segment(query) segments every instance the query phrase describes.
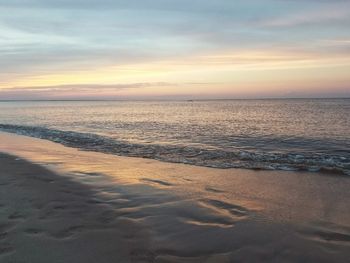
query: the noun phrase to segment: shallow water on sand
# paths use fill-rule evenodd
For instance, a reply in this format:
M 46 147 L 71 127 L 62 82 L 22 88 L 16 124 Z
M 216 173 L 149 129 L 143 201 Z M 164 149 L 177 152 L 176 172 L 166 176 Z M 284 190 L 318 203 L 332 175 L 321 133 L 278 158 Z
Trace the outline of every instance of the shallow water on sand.
M 66 198 L 57 202 L 57 197 L 53 196 L 53 202 L 43 202 L 43 208 L 38 211 L 46 214 L 39 226 L 40 234 L 31 236 L 35 242 L 48 239 L 63 244 L 83 240 L 84 246 L 95 245 L 95 240 L 83 239 L 87 236 L 96 234 L 96 219 L 98 226 L 115 231 L 121 226 L 132 225 L 141 236 L 133 236 L 134 232 L 127 228 L 118 242 L 110 242 L 112 251 L 117 251 L 119 242 L 139 241 L 146 240 L 141 247 L 132 247 L 131 262 L 309 262 L 346 262 L 349 257 L 350 225 L 350 212 L 348 207 L 350 178 L 346 176 L 338 176 L 276 171 L 256 171 L 236 169 L 216 169 L 160 162 L 146 159 L 121 157 L 85 151 L 80 151 L 47 141 L 20 136 L 0 133 L 0 149 L 39 164 L 57 172 L 61 175 L 49 180 L 31 169 L 22 169 L 20 178 L 33 178 L 47 183 L 49 187 L 54 188 L 63 176 L 70 179 L 74 184 L 65 183 L 62 190 L 64 194 L 76 196 L 80 200 L 87 201 L 88 205 L 76 205 L 78 200 Z M 69 221 L 57 237 L 50 232 L 51 223 L 59 217 L 60 223 L 66 214 L 74 215 L 75 220 L 79 220 L 79 229 Z M 17 181 L 13 181 L 19 195 L 30 187 Z M 83 195 L 79 189 L 87 187 L 92 191 L 89 196 Z M 95 216 L 85 219 L 82 213 L 86 210 Z M 79 183 L 78 193 L 75 189 L 75 183 Z M 29 195 L 26 200 L 33 200 Z M 21 246 L 13 248 L 21 250 Z

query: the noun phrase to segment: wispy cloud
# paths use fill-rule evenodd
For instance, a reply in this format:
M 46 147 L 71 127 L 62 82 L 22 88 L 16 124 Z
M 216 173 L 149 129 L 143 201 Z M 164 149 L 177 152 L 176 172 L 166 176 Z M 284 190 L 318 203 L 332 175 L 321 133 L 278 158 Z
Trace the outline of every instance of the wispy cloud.
M 91 84 L 69 85 L 38 86 L 20 87 L 15 87 L 3 89 L 0 89 L 0 99 L 6 100 L 21 99 L 65 99 L 69 98 L 82 99 L 90 98 L 109 99 L 118 98 L 118 95 L 123 91 L 137 89 L 142 89 L 152 87 L 172 87 L 178 85 L 175 83 L 156 82 L 154 83 L 141 83 L 121 84 L 107 85 Z
M 220 82 L 223 76 L 236 86 L 236 79 L 243 81 L 241 76 L 235 75 L 236 70 L 246 70 L 250 72 L 249 79 L 263 78 L 255 71 L 317 67 L 321 68 L 334 67 L 348 63 L 349 49 L 348 45 L 350 21 L 350 3 L 346 0 L 240 0 L 234 1 L 218 0 L 76 0 L 0 0 L 0 88 L 12 88 L 12 94 L 7 90 L 7 95 L 23 97 L 28 96 L 66 96 L 70 93 L 98 94 L 110 92 L 114 94 L 129 91 L 151 89 L 151 86 L 135 85 L 139 83 L 183 83 Z M 137 83 L 126 87 L 122 84 L 105 86 L 112 83 Z M 277 73 L 270 84 L 280 81 L 280 77 Z M 328 75 L 337 75 L 336 70 L 329 70 Z M 32 89 L 15 88 L 19 86 Z M 159 85 L 152 88 L 159 90 Z M 40 85 L 41 90 L 34 89 Z
M 280 17 L 272 18 L 266 20 L 261 22 L 260 25 L 264 27 L 290 27 L 304 25 L 314 25 L 318 26 L 325 23 L 344 22 L 343 26 L 349 25 L 350 21 L 350 3 L 341 4 L 337 3 L 338 4 L 320 8 L 315 8 L 311 10 L 307 11 L 302 11 L 292 14 L 288 14 Z

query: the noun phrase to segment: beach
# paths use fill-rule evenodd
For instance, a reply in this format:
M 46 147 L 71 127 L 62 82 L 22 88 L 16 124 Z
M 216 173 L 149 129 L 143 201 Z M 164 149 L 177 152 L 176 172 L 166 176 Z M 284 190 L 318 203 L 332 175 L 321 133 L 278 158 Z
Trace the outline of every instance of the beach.
M 218 0 L 74 0 L 46 0 L 0 1 L 0 263 L 334 263 L 350 263 L 350 0 L 311 0 L 307 1 L 265 0 L 238 1 Z
M 0 262 L 203 262 L 347 262 L 349 255 L 350 229 L 349 190 L 350 182 L 349 177 L 335 174 L 207 168 L 181 164 L 166 163 L 147 159 L 115 156 L 107 154 L 79 150 L 43 140 L 1 132 L 0 137 L 0 179 L 1 195 Z

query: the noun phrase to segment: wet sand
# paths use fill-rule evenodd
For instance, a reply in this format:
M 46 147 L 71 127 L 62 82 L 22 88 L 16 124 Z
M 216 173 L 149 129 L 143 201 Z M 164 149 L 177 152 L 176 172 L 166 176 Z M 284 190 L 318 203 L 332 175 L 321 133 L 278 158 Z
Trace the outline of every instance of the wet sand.
M 156 262 L 347 262 L 350 257 L 350 178 L 336 175 L 304 173 L 242 170 L 236 169 L 223 170 L 166 163 L 144 159 L 120 157 L 91 152 L 84 152 L 46 141 L 15 135 L 0 133 L 0 151 L 6 153 L 0 155 L 0 262 Z

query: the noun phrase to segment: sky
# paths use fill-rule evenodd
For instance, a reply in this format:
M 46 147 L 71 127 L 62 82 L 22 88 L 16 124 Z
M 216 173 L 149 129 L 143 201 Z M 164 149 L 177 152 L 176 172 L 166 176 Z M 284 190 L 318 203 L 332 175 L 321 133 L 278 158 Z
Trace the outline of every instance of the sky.
M 350 0 L 171 0 L 0 0 L 0 99 L 186 99 L 255 98 L 320 97 L 350 97 Z

